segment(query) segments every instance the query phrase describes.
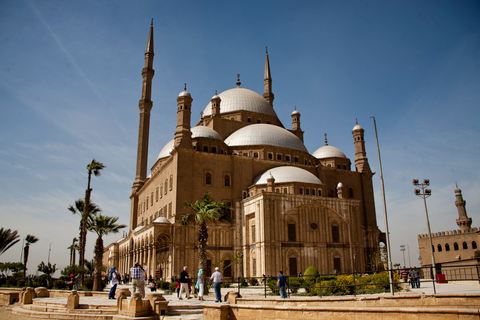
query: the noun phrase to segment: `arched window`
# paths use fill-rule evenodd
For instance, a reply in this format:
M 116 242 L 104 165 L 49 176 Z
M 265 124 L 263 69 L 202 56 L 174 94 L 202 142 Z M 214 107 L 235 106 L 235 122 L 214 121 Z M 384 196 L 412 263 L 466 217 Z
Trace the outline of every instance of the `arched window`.
M 350 187 L 348 191 L 349 193 L 349 198 L 352 199 L 354 198 L 354 195 L 352 187 L 351 189 Z
M 289 223 L 287 227 L 287 231 L 288 241 L 291 242 L 296 242 L 296 227 L 294 223 Z
M 459 250 L 458 242 L 457 244 L 455 241 L 454 246 L 454 250 L 457 251 Z
M 450 251 L 450 248 L 448 243 L 446 244 L 445 245 L 445 251 Z
M 212 183 L 212 178 L 210 173 L 206 173 L 205 180 L 205 184 L 207 185 L 211 185 Z
M 472 241 L 472 249 L 477 249 L 477 246 L 476 241 Z
M 468 246 L 466 242 L 463 242 L 463 249 L 468 249 Z
M 226 187 L 230 187 L 230 177 L 229 175 L 225 175 L 224 180 L 224 186 Z
M 299 190 L 299 194 L 302 195 L 303 195 L 303 188 L 300 188 Z
M 340 239 L 339 226 L 337 226 L 333 225 L 331 229 L 332 231 L 332 242 L 335 243 L 341 242 L 340 241 Z
M 442 248 L 441 244 L 439 244 L 437 245 L 438 251 L 438 252 L 442 252 Z

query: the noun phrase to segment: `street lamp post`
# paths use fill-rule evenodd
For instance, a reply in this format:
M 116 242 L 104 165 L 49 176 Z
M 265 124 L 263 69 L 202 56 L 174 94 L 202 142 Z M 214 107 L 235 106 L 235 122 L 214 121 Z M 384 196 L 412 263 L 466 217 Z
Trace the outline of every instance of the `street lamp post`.
M 404 264 L 403 263 L 404 269 L 406 265 L 405 260 L 405 245 L 400 245 L 400 249 L 402 252 L 403 256 L 403 260 Z
M 423 198 L 424 202 L 426 216 L 428 229 L 428 235 L 430 247 L 432 264 L 433 274 L 433 285 L 434 293 L 436 293 L 435 280 L 436 282 L 436 272 L 434 254 L 433 249 L 433 245 L 432 241 L 430 224 L 429 219 L 427 207 L 426 200 L 427 197 L 431 196 L 431 190 L 425 188 L 429 186 L 429 179 L 425 179 L 424 178 L 423 183 L 419 183 L 419 179 L 413 179 L 412 184 L 417 187 L 420 187 L 420 189 L 415 189 L 414 192 L 415 195 L 421 198 Z
M 380 151 L 378 137 L 375 116 L 369 117 L 373 119 L 376 139 L 378 156 L 379 163 L 380 179 L 382 191 L 383 207 L 384 211 L 384 215 L 386 230 L 386 234 L 387 258 L 389 273 L 389 278 L 391 294 L 394 295 L 394 289 L 393 276 L 392 274 L 393 270 L 391 257 L 391 253 L 389 233 L 389 228 L 387 215 L 387 211 L 385 191 L 383 176 L 381 161 Z

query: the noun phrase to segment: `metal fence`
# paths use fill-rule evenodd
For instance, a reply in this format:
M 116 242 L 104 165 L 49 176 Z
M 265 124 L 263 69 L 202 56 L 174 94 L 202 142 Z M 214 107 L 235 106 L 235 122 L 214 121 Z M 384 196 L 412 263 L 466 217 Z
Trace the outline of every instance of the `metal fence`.
M 436 292 L 435 283 L 447 283 L 450 281 L 480 281 L 480 266 L 476 264 L 470 264 L 466 265 L 456 265 L 452 266 L 436 265 L 436 279 L 433 279 L 433 271 L 432 267 L 422 267 L 416 268 L 419 277 L 416 279 L 412 277 L 413 268 L 386 270 L 374 272 L 370 271 L 338 274 L 320 274 L 308 276 L 302 275 L 285 275 L 288 279 L 287 284 L 287 295 L 310 295 L 314 296 L 335 295 L 351 295 L 387 292 L 391 292 L 391 285 L 388 272 L 392 272 L 393 285 L 395 292 L 403 290 L 405 286 L 416 287 L 421 287 L 423 283 L 433 283 L 434 292 Z M 265 296 L 278 295 L 277 276 L 268 275 L 264 277 L 241 277 L 237 278 L 238 293 L 242 295 L 242 291 L 257 295 L 261 294 Z M 403 270 L 407 271 L 402 274 Z M 408 272 L 412 269 L 412 273 Z

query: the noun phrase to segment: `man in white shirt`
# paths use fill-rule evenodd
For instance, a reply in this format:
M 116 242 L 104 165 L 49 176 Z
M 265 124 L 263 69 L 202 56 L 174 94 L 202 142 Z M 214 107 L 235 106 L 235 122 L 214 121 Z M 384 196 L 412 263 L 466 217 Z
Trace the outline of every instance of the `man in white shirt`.
M 210 280 L 214 282 L 214 289 L 216 297 L 216 302 L 221 302 L 221 284 L 223 280 L 223 275 L 218 271 L 219 269 L 217 266 L 215 269 L 215 272 L 211 275 Z

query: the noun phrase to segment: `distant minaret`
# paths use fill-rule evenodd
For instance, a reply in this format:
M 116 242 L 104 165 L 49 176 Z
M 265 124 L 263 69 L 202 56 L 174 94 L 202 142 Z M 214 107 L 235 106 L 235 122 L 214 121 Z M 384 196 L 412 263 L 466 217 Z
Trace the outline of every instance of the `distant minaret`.
M 471 227 L 472 222 L 472 218 L 468 218 L 466 211 L 466 202 L 463 198 L 461 190 L 457 184 L 455 191 L 455 196 L 456 198 L 455 205 L 457 208 L 458 213 L 459 217 L 456 221 L 457 225 L 459 226 L 462 231 L 468 231 Z
M 180 148 L 189 149 L 193 148 L 192 143 L 191 132 L 190 128 L 191 128 L 190 122 L 191 118 L 191 108 L 193 99 L 191 97 L 190 93 L 186 89 L 186 84 L 183 92 L 181 92 L 177 98 L 177 122 L 174 141 L 174 148 Z
M 269 59 L 268 53 L 268 49 L 266 48 L 265 66 L 264 81 L 264 92 L 263 97 L 273 106 L 274 95 L 272 92 L 272 82 L 270 70 Z
M 301 130 L 300 123 L 300 117 L 301 115 L 295 106 L 295 110 L 294 110 L 291 115 L 292 121 L 292 131 L 303 143 L 303 133 L 305 133 Z
M 364 137 L 364 129 L 359 125 L 357 120 L 356 124 L 352 130 L 352 134 L 354 139 L 355 155 L 355 164 L 357 172 L 371 172 L 366 154 L 365 144 Z
M 138 145 L 137 153 L 136 176 L 132 187 L 133 193 L 137 191 L 143 186 L 147 173 L 147 165 L 149 136 L 150 114 L 153 105 L 151 98 L 152 79 L 154 75 L 153 64 L 154 53 L 153 36 L 153 19 L 152 19 L 148 37 L 147 45 L 145 55 L 145 64 L 142 70 L 143 82 L 141 98 L 139 102 L 140 116 L 139 122 Z

